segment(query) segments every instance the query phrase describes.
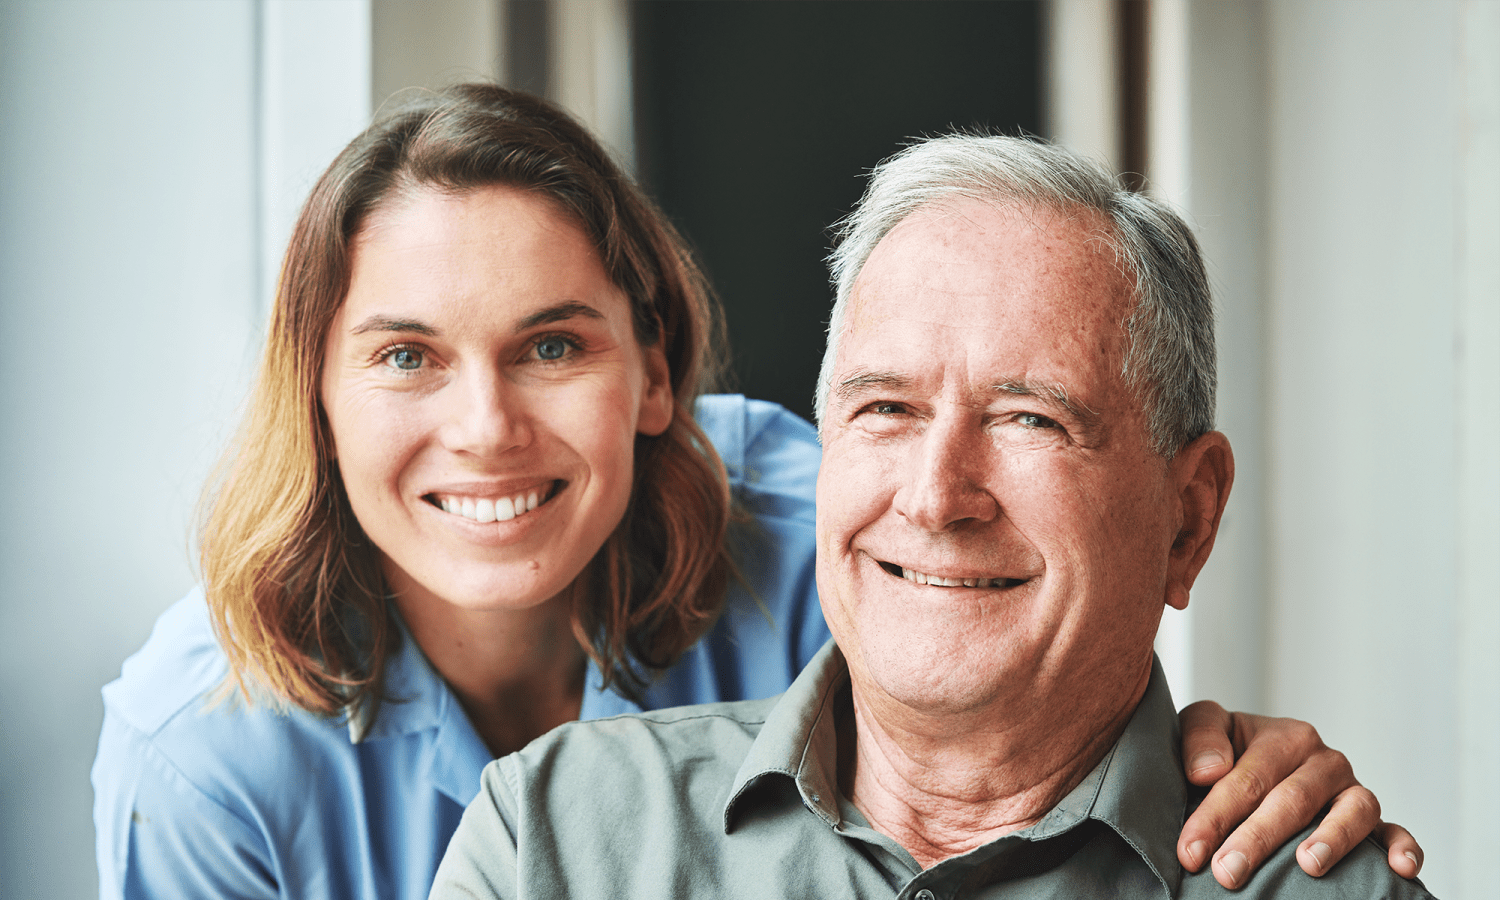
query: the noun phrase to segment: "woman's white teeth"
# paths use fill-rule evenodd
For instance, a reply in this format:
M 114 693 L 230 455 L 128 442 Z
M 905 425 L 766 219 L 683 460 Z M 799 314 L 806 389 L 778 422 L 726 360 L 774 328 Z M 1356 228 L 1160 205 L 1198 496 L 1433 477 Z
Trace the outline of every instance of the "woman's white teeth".
M 475 498 L 469 497 L 459 498 L 445 497 L 440 499 L 440 506 L 446 512 L 482 523 L 490 523 L 498 521 L 509 521 L 517 516 L 536 509 L 540 505 L 541 497 L 538 491 L 534 490 L 513 497 L 487 498 Z
M 930 575 L 902 567 L 901 571 L 904 578 L 915 583 L 925 585 L 951 587 L 1000 587 L 1009 579 L 1001 578 L 946 578 Z

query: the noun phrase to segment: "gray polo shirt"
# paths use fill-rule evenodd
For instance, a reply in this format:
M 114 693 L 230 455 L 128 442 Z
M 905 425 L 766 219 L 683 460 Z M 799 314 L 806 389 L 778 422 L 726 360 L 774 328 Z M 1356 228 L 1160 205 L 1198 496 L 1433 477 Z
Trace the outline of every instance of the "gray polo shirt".
M 1175 843 L 1191 799 L 1181 771 L 1176 713 L 1159 663 L 1145 694 L 1118 742 L 1085 779 L 1036 824 L 923 870 L 897 842 L 874 829 L 837 791 L 836 709 L 849 703 L 847 664 L 830 642 L 780 699 L 696 706 L 566 725 L 485 768 L 480 794 L 466 812 L 438 871 L 433 898 L 688 898 L 893 897 L 927 900 L 974 897 L 1059 898 L 1282 897 L 1429 898 L 1420 882 L 1403 880 L 1388 869 L 1383 849 L 1366 840 L 1321 880 L 1306 876 L 1295 863 L 1295 848 L 1307 832 L 1283 847 L 1239 892 L 1226 892 L 1208 873 L 1186 874 L 1176 862 Z

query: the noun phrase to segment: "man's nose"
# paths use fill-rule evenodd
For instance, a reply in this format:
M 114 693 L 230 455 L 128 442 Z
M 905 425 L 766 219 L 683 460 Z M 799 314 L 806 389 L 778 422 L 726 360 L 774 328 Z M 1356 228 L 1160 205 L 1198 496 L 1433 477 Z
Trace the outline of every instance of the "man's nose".
M 945 532 L 971 522 L 990 522 L 1000 514 L 1000 504 L 987 486 L 987 477 L 994 461 L 989 456 L 995 451 L 981 427 L 958 415 L 940 416 L 932 421 L 912 448 L 903 482 L 894 497 L 895 510 L 914 525 L 931 532 Z
M 495 456 L 530 443 L 532 436 L 531 420 L 524 396 L 498 372 L 470 369 L 444 389 L 448 394 L 443 412 L 445 420 L 441 427 L 442 444 L 450 451 L 484 457 Z

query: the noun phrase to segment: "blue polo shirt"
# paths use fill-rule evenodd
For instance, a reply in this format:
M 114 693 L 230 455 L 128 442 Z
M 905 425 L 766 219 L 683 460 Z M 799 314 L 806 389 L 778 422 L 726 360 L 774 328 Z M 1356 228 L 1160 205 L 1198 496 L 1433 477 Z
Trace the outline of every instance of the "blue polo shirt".
M 387 695 L 373 726 L 360 735 L 345 722 L 232 698 L 212 703 L 229 670 L 212 630 L 202 593 L 197 589 L 162 614 L 145 646 L 124 663 L 121 678 L 104 687 L 105 717 L 94 769 L 96 844 L 102 897 L 426 898 L 439 861 L 491 758 L 453 694 L 409 638 L 388 665 Z M 643 706 L 600 689 L 601 675 L 591 664 L 580 718 L 591 719 L 685 704 L 766 697 L 782 692 L 829 637 L 817 604 L 814 577 L 813 499 L 819 452 L 813 427 L 778 406 L 733 395 L 702 398 L 696 416 L 730 471 L 732 489 L 751 520 L 732 526 L 732 546 L 747 584 L 733 584 L 717 626 L 647 690 Z

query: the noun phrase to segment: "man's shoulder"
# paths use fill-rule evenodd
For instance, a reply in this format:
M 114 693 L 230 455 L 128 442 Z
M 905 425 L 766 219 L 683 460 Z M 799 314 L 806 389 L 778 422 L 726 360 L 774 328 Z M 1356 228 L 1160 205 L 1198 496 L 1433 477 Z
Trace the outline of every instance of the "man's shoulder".
M 1184 873 L 1180 896 L 1185 900 L 1214 897 L 1241 900 L 1319 900 L 1339 898 L 1358 898 L 1362 900 L 1431 900 L 1432 895 L 1419 880 L 1402 878 L 1389 868 L 1385 849 L 1369 837 L 1364 839 L 1328 873 L 1319 878 L 1310 877 L 1300 867 L 1296 859 L 1296 850 L 1312 833 L 1316 823 L 1280 847 L 1253 875 L 1246 886 L 1231 892 L 1218 884 L 1207 867 L 1197 873 Z
M 570 723 L 559 726 L 504 760 L 516 775 L 527 780 L 538 778 L 556 781 L 562 790 L 571 790 L 567 774 L 591 772 L 596 777 L 626 777 L 633 774 L 647 781 L 634 783 L 649 789 L 648 781 L 659 780 L 689 764 L 702 776 L 716 769 L 727 769 L 731 777 L 756 739 L 776 698 L 683 706 Z M 591 792 L 593 787 L 580 784 L 578 789 Z

